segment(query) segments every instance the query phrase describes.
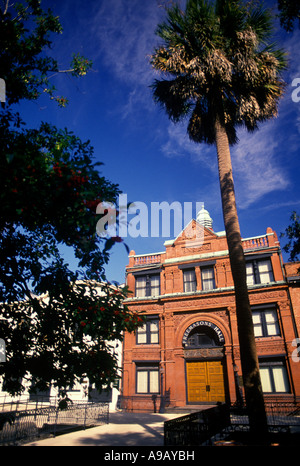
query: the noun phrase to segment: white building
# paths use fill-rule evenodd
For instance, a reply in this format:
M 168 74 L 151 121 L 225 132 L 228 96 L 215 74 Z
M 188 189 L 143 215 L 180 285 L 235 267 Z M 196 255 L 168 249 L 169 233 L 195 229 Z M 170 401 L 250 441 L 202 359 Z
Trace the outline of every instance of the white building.
M 120 393 L 119 388 L 120 384 L 120 380 L 117 380 L 114 385 L 107 390 L 103 390 L 101 394 L 90 384 L 87 377 L 82 383 L 75 383 L 75 385 L 67 391 L 67 397 L 74 402 L 109 402 L 109 411 L 114 412 L 117 408 L 118 397 Z M 20 396 L 12 397 L 9 393 L 5 391 L 5 381 L 3 376 L 0 376 L 0 404 L 7 403 L 15 403 L 20 402 L 25 403 L 30 401 L 53 402 L 58 398 L 58 389 L 52 385 L 47 392 L 39 392 L 36 394 L 31 394 L 29 392 L 31 384 L 30 382 L 25 383 L 25 390 Z M 118 366 L 121 372 L 122 342 L 120 341 L 109 342 L 112 349 L 117 358 Z M 5 363 L 5 341 L 0 339 L 0 362 Z M 100 283 L 98 287 L 99 296 L 103 293 L 101 285 Z M 43 300 L 47 300 L 47 295 L 40 298 Z M 111 285 L 111 287 L 115 289 L 116 287 Z

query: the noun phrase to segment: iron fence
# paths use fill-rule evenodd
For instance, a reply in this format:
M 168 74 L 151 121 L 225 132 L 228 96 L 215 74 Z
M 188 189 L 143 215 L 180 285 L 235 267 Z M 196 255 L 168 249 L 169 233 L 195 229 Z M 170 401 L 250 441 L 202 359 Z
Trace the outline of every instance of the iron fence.
M 17 409 L 3 410 L 0 414 L 0 445 L 9 445 L 16 444 L 33 439 L 42 437 L 53 436 L 80 428 L 84 429 L 88 427 L 106 424 L 109 422 L 109 403 L 77 403 L 69 403 L 61 410 L 58 405 L 38 406 L 34 408 L 20 409 L 20 404 Z
M 249 419 L 245 407 L 229 406 L 224 404 L 212 408 L 199 410 L 190 414 L 173 419 L 164 423 L 164 439 L 165 445 L 185 446 L 211 444 L 217 440 L 221 440 L 232 434 L 249 432 Z M 285 435 L 300 432 L 300 401 L 268 400 L 265 403 L 269 433 L 280 433 Z
M 289 431 L 293 428 L 297 428 L 300 429 L 300 401 L 277 399 L 267 400 L 265 402 L 265 407 L 268 426 L 270 431 L 278 430 L 285 431 Z M 232 407 L 231 412 L 231 424 L 233 428 L 247 430 L 249 427 L 249 423 L 246 408 L 238 408 Z
M 230 414 L 229 407 L 225 404 L 221 404 L 214 407 L 206 409 L 164 422 L 164 446 L 187 446 L 200 445 L 207 442 L 210 442 L 210 439 L 230 427 Z

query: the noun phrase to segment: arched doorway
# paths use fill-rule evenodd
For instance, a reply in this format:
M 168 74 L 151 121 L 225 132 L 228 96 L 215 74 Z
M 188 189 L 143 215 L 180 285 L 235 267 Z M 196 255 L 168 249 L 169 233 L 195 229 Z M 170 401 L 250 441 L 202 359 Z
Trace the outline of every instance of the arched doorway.
M 225 398 L 224 358 L 224 353 L 223 349 L 224 341 L 224 336 L 220 329 L 215 325 L 207 321 L 200 321 L 194 323 L 186 329 L 183 339 L 184 355 L 186 362 L 186 372 L 187 402 L 190 404 L 224 402 Z

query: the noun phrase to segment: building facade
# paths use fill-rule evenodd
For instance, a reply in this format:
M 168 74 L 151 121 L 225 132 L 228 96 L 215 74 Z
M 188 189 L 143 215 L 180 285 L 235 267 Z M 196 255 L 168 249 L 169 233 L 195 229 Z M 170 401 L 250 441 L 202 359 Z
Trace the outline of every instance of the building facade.
M 156 254 L 137 255 L 131 250 L 126 270 L 127 284 L 134 295 L 126 301 L 131 311 L 144 313 L 147 318 L 145 325 L 134 334 L 126 334 L 123 342 L 122 383 L 122 408 L 135 411 L 159 409 L 225 402 L 233 404 L 243 396 L 242 378 L 233 281 L 231 272 L 225 232 L 214 232 L 209 214 L 203 207 L 196 220 L 192 220 L 176 239 L 164 242 L 165 250 Z M 269 227 L 265 235 L 243 239 L 247 273 L 247 280 L 259 361 L 262 384 L 265 397 L 283 397 L 290 400 L 300 400 L 300 366 L 298 349 L 300 326 L 300 303 L 299 282 L 295 264 L 283 264 L 278 235 Z

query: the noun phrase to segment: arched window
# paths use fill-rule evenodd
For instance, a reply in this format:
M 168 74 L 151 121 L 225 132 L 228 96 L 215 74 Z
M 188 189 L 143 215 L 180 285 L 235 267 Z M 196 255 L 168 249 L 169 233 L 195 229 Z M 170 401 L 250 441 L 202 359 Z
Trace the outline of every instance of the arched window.
M 200 327 L 196 327 L 189 335 L 187 339 L 186 346 L 187 347 L 197 347 L 199 348 L 204 347 L 208 347 L 219 346 L 220 344 L 216 334 L 214 330 L 208 327 L 204 327 L 202 326 Z

